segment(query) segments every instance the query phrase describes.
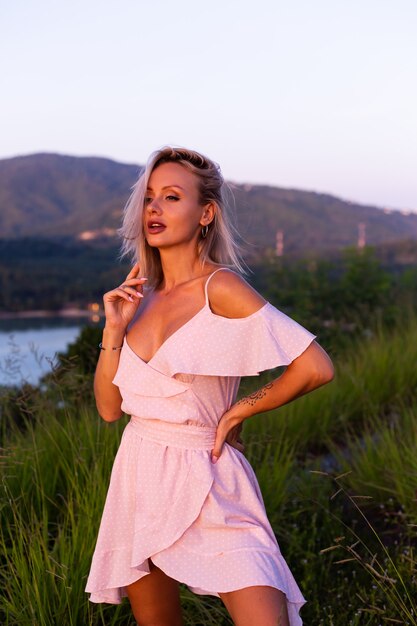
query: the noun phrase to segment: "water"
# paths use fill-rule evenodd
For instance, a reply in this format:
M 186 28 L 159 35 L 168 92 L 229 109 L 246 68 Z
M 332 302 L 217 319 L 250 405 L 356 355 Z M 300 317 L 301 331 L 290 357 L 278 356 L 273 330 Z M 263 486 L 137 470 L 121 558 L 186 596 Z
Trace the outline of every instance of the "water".
M 0 320 L 0 385 L 20 385 L 25 381 L 34 385 L 38 384 L 40 377 L 51 370 L 57 363 L 56 352 L 65 352 L 69 344 L 73 342 L 79 335 L 83 326 L 91 323 L 87 317 L 77 318 L 49 317 L 45 318 L 21 318 Z

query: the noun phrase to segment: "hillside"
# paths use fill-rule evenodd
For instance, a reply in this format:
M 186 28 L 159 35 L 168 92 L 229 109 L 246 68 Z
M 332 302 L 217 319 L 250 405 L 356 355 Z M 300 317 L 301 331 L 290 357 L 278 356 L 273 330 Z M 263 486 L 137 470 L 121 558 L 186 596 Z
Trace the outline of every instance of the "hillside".
M 65 235 L 84 240 L 115 236 L 115 229 L 120 225 L 122 210 L 139 171 L 139 165 L 125 164 L 98 157 L 76 157 L 53 154 L 35 154 L 0 160 L 0 237 L 5 238 L 28 236 L 54 237 Z M 277 230 L 283 230 L 285 253 L 298 253 L 310 250 L 328 250 L 356 244 L 358 237 L 358 223 L 365 223 L 367 244 L 377 244 L 417 238 L 417 214 L 406 215 L 399 211 L 386 212 L 376 207 L 351 203 L 328 194 L 258 185 L 233 185 L 232 187 L 236 202 L 236 222 L 243 237 L 248 243 L 248 252 L 254 254 L 267 248 L 275 248 Z
M 52 154 L 36 154 L 12 159 L 0 160 L 0 232 L 2 237 L 19 237 L 31 235 L 53 236 L 62 235 L 78 236 L 82 231 L 105 228 L 115 228 L 119 225 L 122 207 L 128 196 L 130 188 L 138 174 L 139 166 L 122 164 L 104 158 L 88 157 L 75 157 Z

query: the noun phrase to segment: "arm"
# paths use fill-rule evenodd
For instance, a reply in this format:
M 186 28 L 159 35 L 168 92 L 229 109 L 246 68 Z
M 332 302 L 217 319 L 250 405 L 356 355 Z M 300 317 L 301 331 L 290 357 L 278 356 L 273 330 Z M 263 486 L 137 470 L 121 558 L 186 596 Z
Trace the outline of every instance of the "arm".
M 100 350 L 100 355 L 97 364 L 94 379 L 94 392 L 97 410 L 102 419 L 108 422 L 112 422 L 118 420 L 122 415 L 121 406 L 122 402 L 122 398 L 118 387 L 112 383 L 118 367 L 120 356 L 120 350 L 112 350 L 111 347 L 121 346 L 124 338 L 125 331 L 121 329 L 111 329 L 106 326 L 103 330 L 103 336 L 102 343 L 106 350 Z
M 247 397 L 242 398 L 232 406 L 229 412 L 231 418 L 238 419 L 239 423 L 256 414 L 274 409 L 284 405 L 301 396 L 331 381 L 334 376 L 334 370 L 332 362 L 327 354 L 314 339 L 306 350 L 289 365 L 283 374 Z
M 118 420 L 123 414 L 121 409 L 122 399 L 119 389 L 112 381 L 116 374 L 120 357 L 120 350 L 112 350 L 113 347 L 121 347 L 127 327 L 133 319 L 138 307 L 140 300 L 143 296 L 139 290 L 147 278 L 138 278 L 139 270 L 139 265 L 135 264 L 133 268 L 129 273 L 121 286 L 104 294 L 103 298 L 106 320 L 103 335 L 102 343 L 105 350 L 101 350 L 94 377 L 94 391 L 97 409 L 103 420 L 110 422 Z
M 304 352 L 290 363 L 283 374 L 273 381 L 266 384 L 260 389 L 235 403 L 222 417 L 219 423 L 215 447 L 213 451 L 213 456 L 219 456 L 222 445 L 229 433 L 239 432 L 243 421 L 259 413 L 277 408 L 331 381 L 334 375 L 334 369 L 330 358 L 314 339 Z M 232 272 L 218 272 L 209 283 L 209 295 L 210 305 L 215 314 L 233 318 L 246 317 L 254 313 L 262 307 L 266 302 L 244 279 Z

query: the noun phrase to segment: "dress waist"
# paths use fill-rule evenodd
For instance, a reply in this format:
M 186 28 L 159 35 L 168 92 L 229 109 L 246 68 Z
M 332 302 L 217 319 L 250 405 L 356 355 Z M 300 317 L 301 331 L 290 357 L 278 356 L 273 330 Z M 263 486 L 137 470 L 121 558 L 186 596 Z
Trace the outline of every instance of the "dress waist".
M 137 433 L 138 435 L 142 437 L 164 445 L 192 449 L 212 450 L 214 446 L 217 427 L 180 424 L 158 420 L 150 419 L 132 415 L 129 424 Z

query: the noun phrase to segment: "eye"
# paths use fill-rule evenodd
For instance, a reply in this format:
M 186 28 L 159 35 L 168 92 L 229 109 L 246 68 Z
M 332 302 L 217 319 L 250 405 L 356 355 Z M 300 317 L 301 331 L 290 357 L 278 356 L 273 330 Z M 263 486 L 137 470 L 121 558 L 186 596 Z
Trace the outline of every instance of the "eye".
M 144 200 L 145 205 L 152 201 L 152 198 L 149 197 L 145 197 Z
M 169 200 L 178 201 L 179 199 L 180 198 L 174 195 L 168 195 L 166 198 Z

